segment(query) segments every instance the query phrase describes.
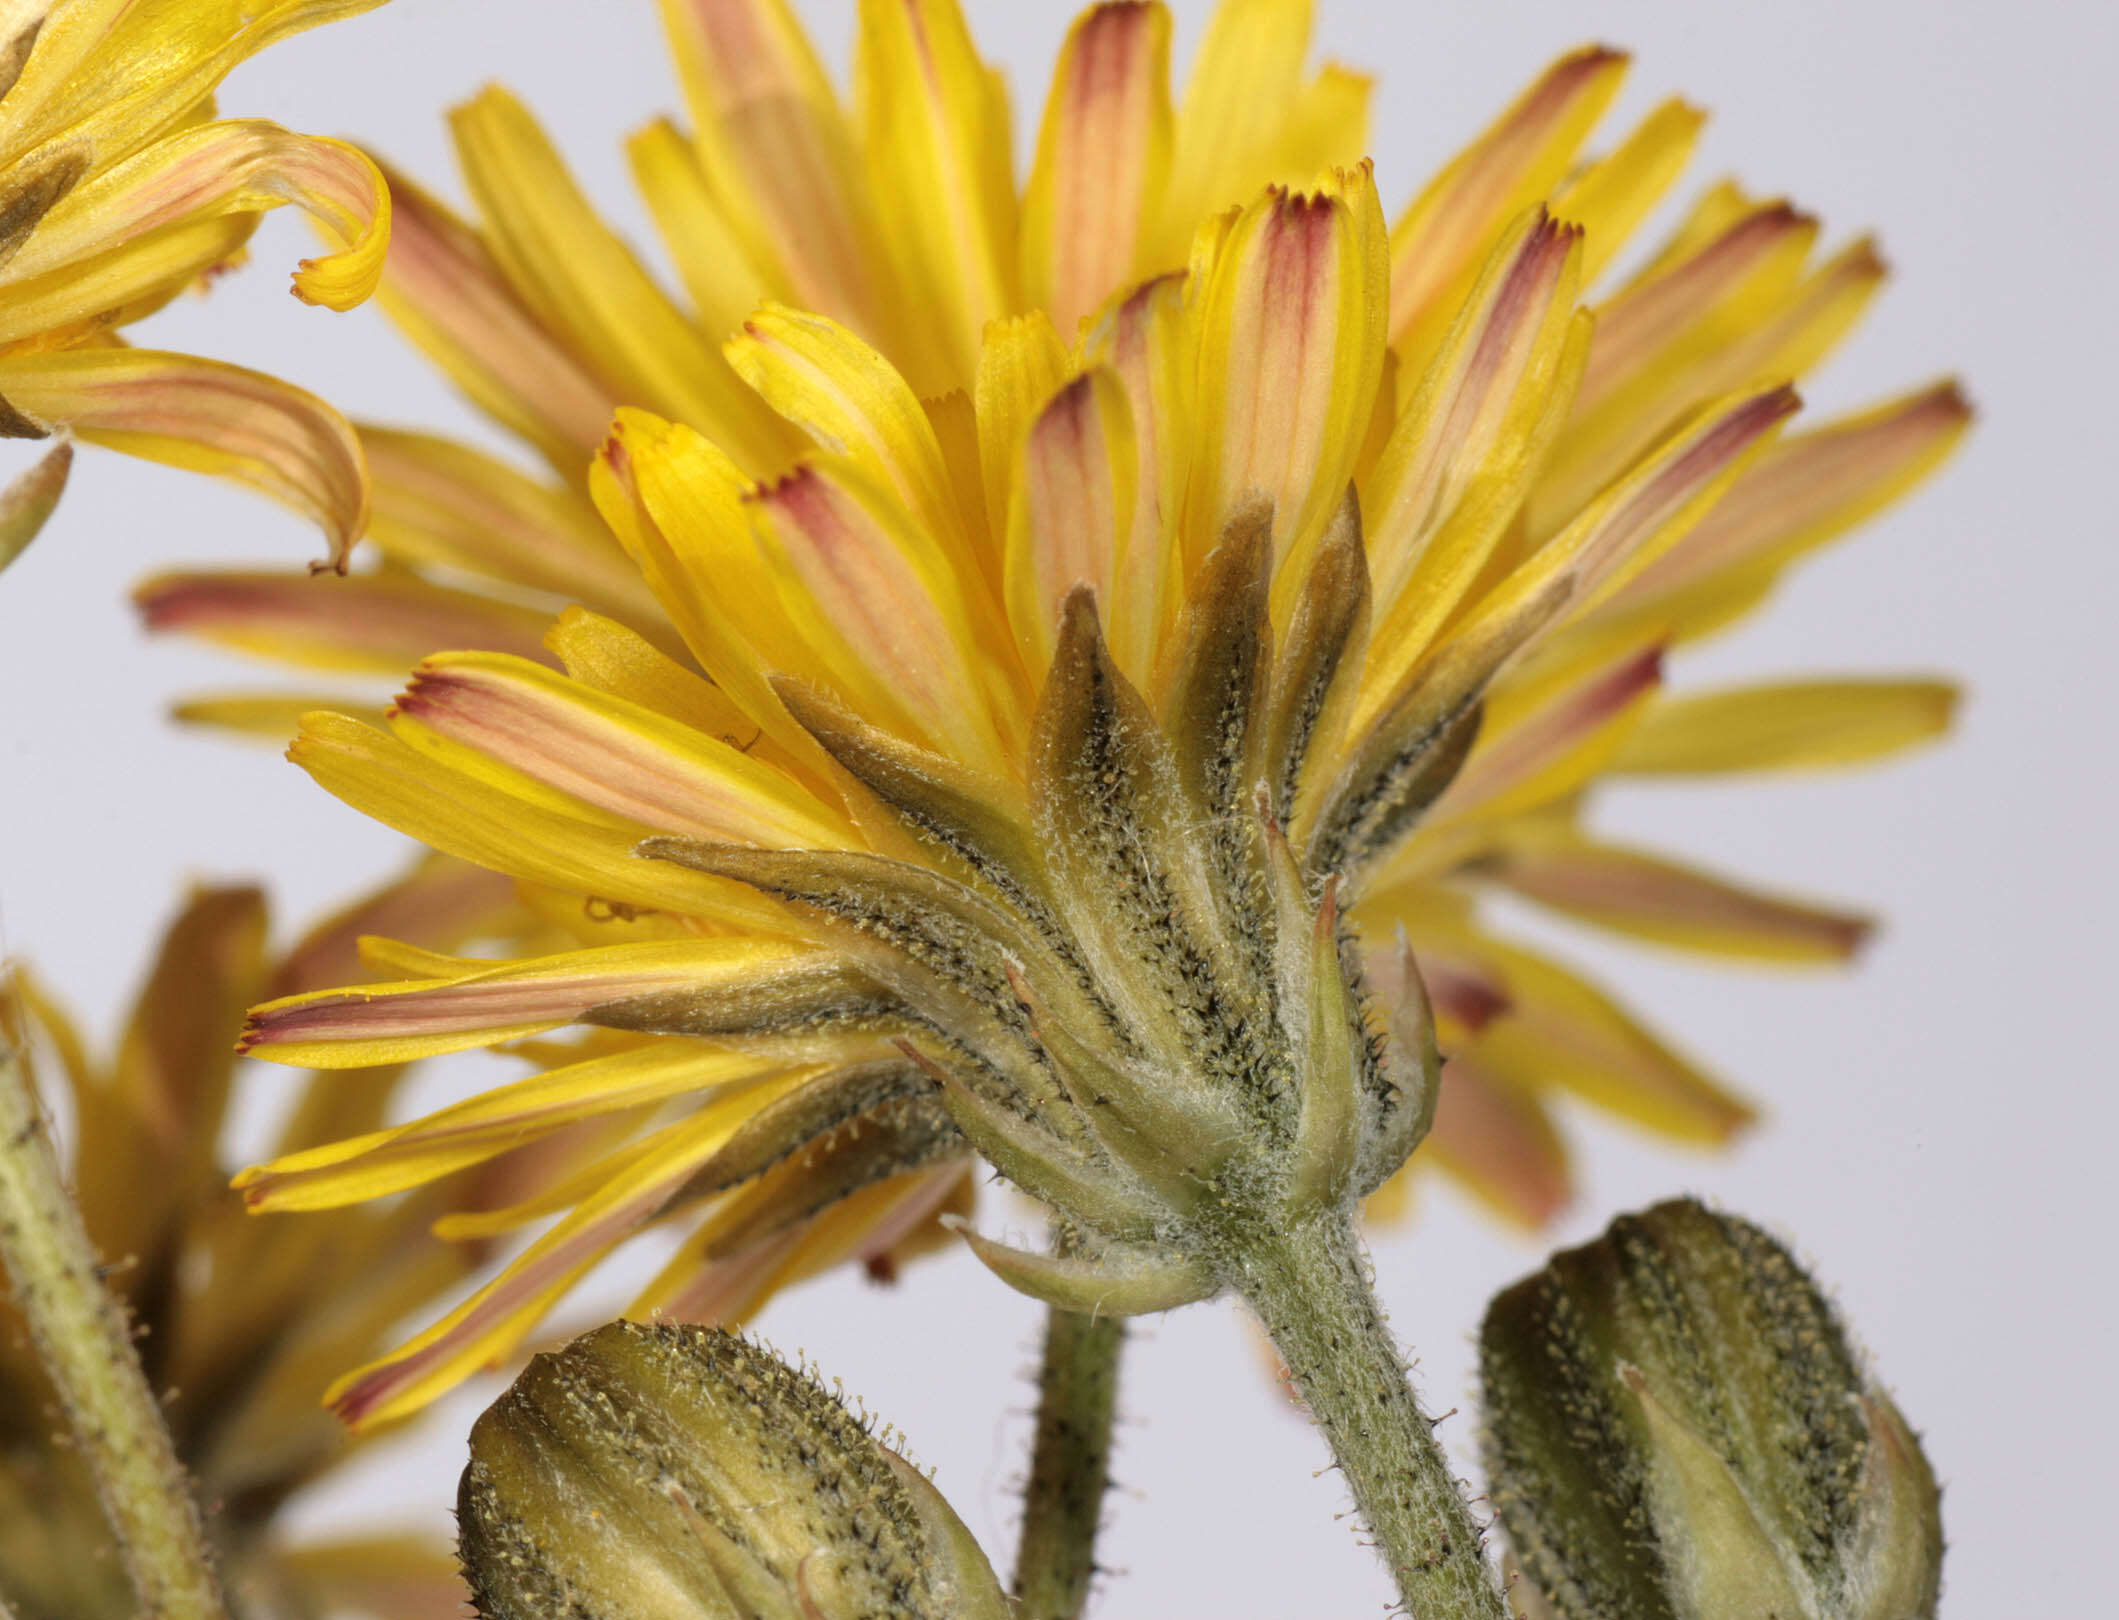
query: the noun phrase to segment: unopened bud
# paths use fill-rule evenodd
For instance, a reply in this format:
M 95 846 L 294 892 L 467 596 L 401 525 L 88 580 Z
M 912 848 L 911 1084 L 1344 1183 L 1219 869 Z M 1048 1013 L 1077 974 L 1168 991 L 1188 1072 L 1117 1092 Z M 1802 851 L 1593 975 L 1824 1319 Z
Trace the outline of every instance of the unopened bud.
M 534 1361 L 475 1425 L 459 1496 L 462 1559 L 480 1614 L 490 1620 L 851 1620 L 886 1615 L 914 1620 L 1007 1620 L 999 1584 L 970 1535 L 925 1477 L 884 1446 L 820 1384 L 754 1343 L 706 1327 L 613 1323 Z
M 1914 1436 L 1887 1396 L 1865 1374 L 1826 1298 L 1781 1244 L 1754 1226 L 1683 1199 L 1617 1220 L 1597 1242 L 1555 1255 L 1545 1269 L 1498 1296 L 1481 1331 L 1490 1488 L 1533 1611 L 1574 1620 L 1921 1620 L 1936 1613 L 1943 1543 L 1936 1482 Z

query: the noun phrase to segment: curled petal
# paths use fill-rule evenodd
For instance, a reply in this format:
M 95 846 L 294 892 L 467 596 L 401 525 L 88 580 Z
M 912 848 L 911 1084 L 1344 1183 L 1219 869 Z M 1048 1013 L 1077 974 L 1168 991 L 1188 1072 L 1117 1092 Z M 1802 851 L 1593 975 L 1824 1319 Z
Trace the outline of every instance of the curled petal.
M 148 630 L 186 634 L 251 654 L 311 669 L 392 676 L 439 646 L 486 648 L 542 659 L 544 615 L 473 593 L 452 590 L 403 573 L 364 574 L 335 579 L 265 571 L 170 573 L 150 578 L 135 588 L 134 602 Z
M 390 235 L 390 199 L 381 174 L 369 157 L 346 143 L 292 132 L 265 120 L 209 123 L 180 131 L 71 189 L 8 261 L 0 285 L 10 285 L 80 264 L 156 232 L 222 215 L 259 213 L 289 202 L 299 204 L 344 245 L 340 252 L 303 262 L 293 278 L 297 297 L 337 310 L 351 309 L 372 293 L 380 280 Z M 191 267 L 184 280 L 209 267 L 210 261 Z M 76 318 L 95 315 L 98 309 L 82 308 Z
M 352 427 L 330 406 L 302 389 L 259 373 L 195 357 L 127 348 L 98 348 L 0 357 L 0 398 L 37 423 L 72 426 L 82 437 L 145 458 L 242 482 L 319 523 L 331 543 L 330 566 L 341 572 L 368 519 L 368 487 L 364 459 Z

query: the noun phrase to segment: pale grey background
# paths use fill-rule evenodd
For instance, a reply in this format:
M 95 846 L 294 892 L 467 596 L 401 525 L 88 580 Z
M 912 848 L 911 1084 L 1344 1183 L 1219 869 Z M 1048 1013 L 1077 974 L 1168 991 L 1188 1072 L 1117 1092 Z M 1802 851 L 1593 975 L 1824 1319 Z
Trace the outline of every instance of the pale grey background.
M 1949 1482 L 1949 1615 L 2091 1614 L 2109 1595 L 2112 1363 L 2114 824 L 2112 562 L 2114 15 L 2111 6 L 1812 0 L 1706 7 L 1683 0 L 1585 0 L 1534 6 L 1322 3 L 1324 49 L 1382 73 L 1375 146 L 1385 200 L 1394 203 L 1556 51 L 1595 35 L 1638 52 L 1622 114 L 1676 89 L 1716 110 L 1699 178 L 1730 170 L 1821 211 L 1835 228 L 1877 227 L 1900 275 L 1859 338 L 1808 392 L 1828 410 L 1957 368 L 1984 412 L 1970 451 L 1918 500 L 1807 572 L 1761 623 L 1676 665 L 1678 682 L 1781 670 L 1959 671 L 1973 691 L 1956 744 L 1878 774 L 1724 790 L 1612 794 L 1603 822 L 1754 874 L 1856 899 L 1891 919 L 1864 966 L 1847 976 L 1754 975 L 1583 943 L 1600 971 L 1773 1109 L 1772 1122 L 1729 1160 L 1690 1160 L 1578 1115 L 1586 1194 L 1561 1236 L 1586 1236 L 1614 1211 L 1690 1186 L 1790 1233 L 1838 1288 Z M 121 600 L 139 573 L 181 560 L 311 557 L 318 541 L 276 511 L 198 480 L 91 453 L 54 527 L 1 585 L 0 925 L 93 1015 L 115 1009 L 181 874 L 269 876 L 293 918 L 377 873 L 399 847 L 270 754 L 163 730 L 157 712 L 171 694 L 242 674 L 220 658 L 141 640 Z M 1109 1550 L 1105 1616 L 1293 1619 L 1377 1612 L 1386 1586 L 1334 1515 L 1344 1500 L 1305 1424 L 1277 1406 L 1233 1312 L 1203 1307 L 1148 1326 L 1130 1363 Z M 230 81 L 225 108 L 362 137 L 449 188 L 439 109 L 495 77 L 524 93 L 631 229 L 618 137 L 674 99 L 648 0 L 408 0 L 277 51 Z M 960 1258 L 923 1267 L 892 1293 L 841 1280 L 776 1304 L 764 1330 L 821 1361 L 909 1433 L 971 1525 L 1006 1561 L 1036 1313 Z M 302 310 L 279 289 L 307 234 L 289 221 L 259 236 L 256 271 L 158 320 L 155 339 L 272 367 L 328 391 L 351 411 L 479 430 L 375 315 Z M 1537 1259 L 1439 1191 L 1416 1226 L 1377 1245 L 1382 1286 L 1438 1405 L 1468 1404 L 1469 1335 L 1484 1297 Z M 450 1495 L 474 1395 L 448 1405 L 427 1437 L 304 1512 L 394 1523 Z M 1071 7 L 975 2 L 983 42 L 1008 65 L 1027 121 Z M 811 1 L 805 11 L 842 56 L 852 5 Z M 1182 52 L 1205 8 L 1180 3 Z

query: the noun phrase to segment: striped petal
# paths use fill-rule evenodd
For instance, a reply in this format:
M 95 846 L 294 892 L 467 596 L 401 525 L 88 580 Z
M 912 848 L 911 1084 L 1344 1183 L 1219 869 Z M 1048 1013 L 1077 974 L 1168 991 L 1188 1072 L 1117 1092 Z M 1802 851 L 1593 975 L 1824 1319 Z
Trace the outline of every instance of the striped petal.
M 1857 952 L 1874 927 L 1871 919 L 1740 886 L 1721 877 L 1641 851 L 1608 844 L 1576 834 L 1562 834 L 1513 844 L 1487 868 L 1498 882 L 1541 905 L 1604 928 L 1677 948 L 1769 962 L 1838 963 Z
M 746 245 L 749 261 L 786 279 L 793 303 L 835 319 L 880 342 L 891 313 L 874 271 L 882 249 L 852 129 L 824 70 L 787 0 L 658 0 L 694 125 L 693 138 L 706 189 L 728 209 L 730 227 Z
M 600 219 L 542 130 L 521 103 L 495 86 L 452 112 L 452 129 L 469 189 L 478 204 L 492 254 L 527 305 L 577 353 L 592 356 L 626 403 L 642 405 L 694 424 L 754 474 L 768 470 L 788 454 L 788 436 L 755 408 L 719 353 L 657 286 L 627 246 Z
M 479 233 L 402 174 L 385 169 L 394 202 L 392 234 L 378 303 L 390 318 L 479 408 L 536 448 L 564 477 L 574 478 L 602 440 L 619 398 L 616 390 L 549 330 L 514 291 Z
M 1513 715 L 1500 701 L 1489 704 L 1486 729 L 1463 770 L 1435 804 L 1416 839 L 1431 827 L 1468 819 L 1492 820 L 1533 810 L 1574 794 L 1606 767 L 1661 684 L 1661 647 L 1648 647 L 1564 685 Z
M 415 1411 L 487 1363 L 510 1354 L 561 1297 L 614 1247 L 650 1222 L 699 1165 L 713 1155 L 739 1127 L 748 1109 L 742 1097 L 710 1104 L 662 1134 L 653 1151 L 610 1180 L 455 1311 L 389 1355 L 349 1373 L 326 1392 L 325 1401 L 351 1428 L 360 1429 Z
M 744 887 L 688 872 L 666 871 L 634 857 L 635 846 L 646 829 L 610 818 L 568 813 L 548 799 L 529 797 L 501 783 L 497 766 L 482 775 L 453 768 L 452 762 L 417 750 L 389 734 L 343 716 L 320 712 L 306 715 L 288 756 L 343 802 L 442 853 L 568 894 L 578 912 L 614 907 L 719 919 L 725 924 L 773 930 L 784 926 L 784 917 Z
M 819 953 L 791 942 L 756 938 L 717 938 L 609 946 L 494 965 L 459 977 L 403 981 L 351 990 L 306 993 L 262 1004 L 251 1012 L 238 1048 L 278 1063 L 326 1068 L 357 1068 L 524 1038 L 599 1014 L 612 1017 L 629 1007 L 767 984 L 815 968 Z
M 1020 260 L 1025 303 L 1049 311 L 1058 330 L 1065 335 L 1128 281 L 1140 256 L 1149 221 L 1160 205 L 1171 159 L 1173 122 L 1168 84 L 1170 17 L 1160 4 L 1104 3 L 1082 12 L 1070 29 L 1055 69 L 1022 208 Z
M 252 655 L 301 668 L 394 677 L 437 647 L 485 648 L 541 659 L 545 615 L 481 595 L 449 589 L 405 573 L 364 574 L 337 578 L 249 570 L 162 574 L 135 587 L 134 604 L 148 630 L 186 634 Z
M 480 451 L 431 435 L 360 423 L 358 431 L 371 476 L 373 510 L 370 536 L 383 553 L 416 564 L 459 570 L 583 602 L 645 627 L 657 627 L 662 616 L 650 590 L 589 504 L 578 493 L 529 476 Z
M 1198 449 L 1186 522 L 1186 559 L 1194 567 L 1237 512 L 1261 496 L 1273 503 L 1281 610 L 1308 572 L 1314 547 L 1344 495 L 1369 428 L 1381 374 L 1387 299 L 1385 235 L 1372 177 L 1365 165 L 1306 195 L 1272 189 L 1246 209 L 1221 243 L 1203 292 L 1200 316 Z
M 818 1072 L 820 1065 L 795 1067 L 750 1053 L 719 1050 L 700 1042 L 672 1038 L 565 1066 L 488 1091 L 409 1123 L 290 1154 L 239 1174 L 234 1183 L 252 1210 L 322 1210 L 390 1195 L 428 1183 L 598 1115 L 617 1114 L 690 1093 L 713 1095 L 739 1088 L 754 1108 L 762 1108 Z
M 1214 9 L 1194 59 L 1176 124 L 1174 153 L 1163 218 L 1147 268 L 1170 269 L 1180 266 L 1190 234 L 1203 218 L 1242 201 L 1270 176 L 1261 173 L 1278 132 L 1275 114 L 1298 100 L 1312 32 L 1314 0 L 1225 0 Z
M 882 248 L 909 300 L 898 314 L 905 327 L 902 354 L 921 395 L 962 386 L 974 376 L 980 335 L 988 322 L 1016 310 L 1017 201 L 1013 176 L 1012 127 L 1004 81 L 978 55 L 957 0 L 861 0 L 855 59 L 856 98 L 877 211 L 888 223 Z
M 1364 485 L 1364 519 L 1378 622 L 1377 641 L 1401 661 L 1418 655 L 1464 599 L 1525 499 L 1541 453 L 1566 412 L 1588 345 L 1588 320 L 1574 309 L 1580 266 L 1580 232 L 1534 212 L 1521 230 L 1502 243 Z
M 10 300 L 17 285 L 63 270 L 78 276 L 86 263 L 140 240 L 196 221 L 236 214 L 257 214 L 290 202 L 303 206 L 343 247 L 340 252 L 303 262 L 293 278 L 297 297 L 337 310 L 349 309 L 369 296 L 379 283 L 390 233 L 390 197 L 376 166 L 359 150 L 342 142 L 295 133 L 260 119 L 211 123 L 180 131 L 72 188 L 47 214 L 0 271 L 0 306 Z M 152 281 L 118 299 L 77 308 L 67 320 L 85 319 L 146 292 Z M 175 272 L 186 283 L 211 266 L 210 259 Z
M 1959 694 L 1951 683 L 1931 680 L 1854 680 L 1792 682 L 1751 686 L 1672 699 L 1655 705 L 1614 760 L 1613 769 L 1626 775 L 1685 776 L 1843 767 L 1881 758 L 1934 739 L 1949 730 Z
M 1685 540 L 1649 567 L 1611 603 L 1612 611 L 1664 611 L 1685 592 L 1773 574 L 1888 507 L 1930 474 L 1952 451 L 1970 424 L 1972 410 L 1956 382 L 1944 382 L 1788 438 L 1771 447 L 1730 489 Z
M 985 685 L 989 672 L 964 589 L 935 540 L 851 465 L 837 461 L 809 464 L 750 497 L 756 529 L 786 614 L 808 656 L 788 673 L 817 674 L 857 712 L 976 766 L 1006 775 L 1010 754 Z
M 799 784 L 721 739 L 622 699 L 595 691 L 527 660 L 498 654 L 460 653 L 426 659 L 396 706 L 400 736 L 413 726 L 452 739 L 582 802 L 661 831 L 773 847 L 847 847 L 858 844 L 851 827 Z
M 1051 661 L 1061 603 L 1076 585 L 1087 585 L 1101 601 L 1115 601 L 1117 582 L 1144 572 L 1128 554 L 1137 508 L 1136 446 L 1125 386 L 1111 370 L 1099 367 L 1078 376 L 1059 391 L 1032 424 L 1015 479 L 1005 561 L 1004 590 L 1010 621 L 1032 671 L 1042 671 Z
M 213 474 L 247 485 L 319 524 L 331 544 L 330 566 L 343 573 L 347 556 L 368 522 L 368 489 L 364 463 L 354 431 L 332 407 L 302 389 L 260 373 L 191 356 L 117 347 L 0 356 L 0 411 L 9 406 L 35 429 L 69 425 L 83 438 L 156 462 Z
M 1594 45 L 1561 58 L 1429 185 L 1392 226 L 1390 238 L 1390 326 L 1392 346 L 1409 367 L 1424 368 L 1503 231 L 1528 208 L 1551 196 L 1614 95 L 1629 63 L 1624 55 Z

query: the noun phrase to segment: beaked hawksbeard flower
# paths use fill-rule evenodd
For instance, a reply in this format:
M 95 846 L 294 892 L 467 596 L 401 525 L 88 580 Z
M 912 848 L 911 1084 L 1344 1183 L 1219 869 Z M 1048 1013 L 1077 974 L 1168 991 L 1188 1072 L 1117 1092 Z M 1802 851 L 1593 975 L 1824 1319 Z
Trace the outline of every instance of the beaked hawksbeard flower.
M 1098 1256 L 1075 1267 L 980 1247 L 1032 1291 L 1162 1304 L 1227 1284 L 1178 1240 L 1239 1207 L 1255 1219 L 1386 1189 L 1433 1116 L 1429 1154 L 1501 1209 L 1534 1222 L 1565 1201 L 1569 1176 L 1546 1101 L 1556 1087 L 1681 1139 L 1723 1141 L 1750 1111 L 1573 971 L 1489 932 L 1479 903 L 1504 890 L 1625 933 L 1738 956 L 1830 961 L 1853 950 L 1864 923 L 1602 840 L 1578 813 L 1596 779 L 1852 763 L 1934 734 L 1951 700 L 1935 682 L 1829 681 L 1664 699 L 1663 653 L 1756 607 L 1791 563 L 1903 493 L 1948 451 L 1968 413 L 1947 383 L 1784 438 L 1798 378 L 1845 334 L 1883 274 L 1866 240 L 1819 259 L 1813 219 L 1718 184 L 1623 278 L 1611 267 L 1683 168 L 1700 116 L 1670 101 L 1598 157 L 1581 154 L 1626 65 L 1596 48 L 1558 62 L 1387 225 L 1363 152 L 1365 79 L 1303 71 L 1310 7 L 1279 0 L 1224 5 L 1174 114 L 1160 6 L 1098 5 L 1071 31 L 1020 197 L 1001 88 L 949 3 L 865 3 L 850 117 L 784 8 L 765 0 L 667 0 L 695 130 L 655 124 L 634 143 L 635 169 L 696 308 L 672 302 L 594 214 L 524 110 L 491 90 L 456 115 L 477 226 L 405 187 L 383 302 L 476 401 L 546 454 L 555 483 L 422 434 L 367 429 L 383 568 L 316 588 L 266 574 L 172 576 L 144 589 L 148 618 L 315 663 L 371 669 L 437 645 L 382 725 L 311 713 L 292 755 L 335 795 L 439 849 L 513 876 L 579 948 L 494 963 L 372 943 L 390 983 L 261 1007 L 246 1044 L 286 1062 L 364 1064 L 593 1026 L 568 1062 L 430 1117 L 248 1173 L 254 1205 L 307 1208 L 394 1192 L 586 1117 L 628 1134 L 481 1230 L 564 1216 L 462 1309 L 334 1391 L 354 1421 L 405 1411 L 510 1348 L 615 1242 L 680 1210 L 705 1216 L 635 1309 L 729 1317 L 790 1276 L 917 1229 L 958 1193 L 971 1147 L 1079 1223 Z M 520 587 L 579 601 L 541 633 Z M 201 713 L 269 721 L 286 699 L 235 699 Z M 1451 1058 L 1438 1100 L 1428 1069 L 1436 1034 Z
M 368 296 L 380 275 L 389 232 L 389 197 L 376 166 L 354 147 L 257 120 L 215 120 L 213 92 L 233 67 L 282 37 L 376 7 L 376 0 L 9 0 L 0 5 L 0 437 L 42 438 L 63 430 L 138 456 L 240 480 L 314 518 L 326 531 L 339 566 L 368 519 L 360 446 L 347 422 L 315 396 L 269 376 L 194 356 L 130 348 L 120 331 L 239 260 L 263 213 L 290 202 L 303 206 L 343 247 L 299 266 L 293 291 L 305 301 L 344 311 Z M 0 503 L 0 565 L 32 537 L 66 473 L 64 443 Z
M 26 966 L 0 967 L 0 1047 L 24 1049 L 63 1090 L 53 1099 L 71 1142 L 69 1179 L 108 1280 L 133 1319 L 144 1370 L 165 1409 L 176 1451 L 196 1486 L 217 1551 L 243 1614 L 286 1617 L 353 1612 L 401 1619 L 455 1616 L 465 1595 L 446 1544 L 412 1536 L 290 1537 L 279 1518 L 290 1502 L 355 1448 L 314 1397 L 323 1378 L 382 1347 L 401 1318 L 461 1285 L 481 1256 L 428 1231 L 435 1217 L 463 1198 L 504 1196 L 525 1163 L 500 1159 L 473 1175 L 482 1188 L 440 1185 L 388 1208 L 355 1208 L 269 1230 L 249 1218 L 229 1186 L 223 1127 L 239 1092 L 228 1032 L 255 998 L 338 981 L 354 968 L 357 935 L 381 926 L 445 947 L 513 925 L 516 901 L 504 879 L 436 857 L 311 930 L 280 955 L 268 955 L 266 903 L 252 887 L 197 889 L 173 919 L 109 1056 L 97 1053 L 47 989 Z M 82 1455 L 55 1426 L 54 1397 L 13 1304 L 0 1305 L 0 1598 L 20 1620 L 95 1620 L 132 1610 L 127 1577 Z M 363 1074 L 315 1075 L 286 1112 L 276 1137 L 283 1150 L 332 1140 L 380 1121 L 403 1072 L 398 1065 Z

